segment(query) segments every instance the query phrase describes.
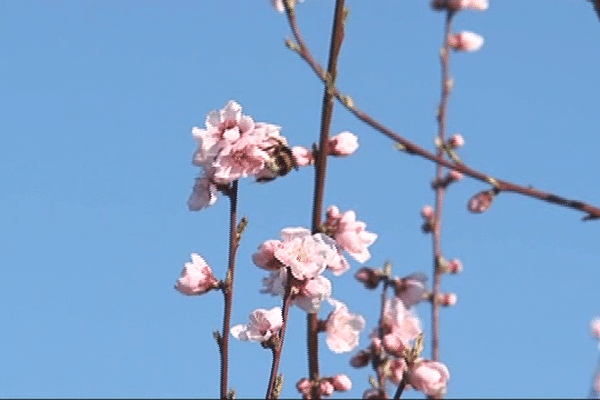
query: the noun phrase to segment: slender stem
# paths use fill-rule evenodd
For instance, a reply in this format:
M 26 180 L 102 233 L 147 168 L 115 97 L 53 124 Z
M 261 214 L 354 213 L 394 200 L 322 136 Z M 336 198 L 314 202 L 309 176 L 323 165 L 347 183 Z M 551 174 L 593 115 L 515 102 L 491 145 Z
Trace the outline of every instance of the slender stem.
M 287 269 L 287 276 L 283 301 L 282 317 L 283 323 L 279 333 L 279 337 L 276 346 L 272 350 L 273 354 L 273 358 L 271 372 L 269 382 L 265 399 L 270 399 L 274 398 L 275 382 L 277 375 L 281 357 L 288 318 L 291 294 L 291 272 L 289 266 Z
M 392 272 L 388 270 L 385 272 L 388 272 L 383 286 L 381 296 L 380 315 L 378 327 L 378 336 L 382 344 L 383 342 L 384 330 L 383 328 L 385 311 L 385 307 L 387 299 L 387 291 L 389 284 L 390 272 Z M 386 377 L 382 370 L 382 360 L 381 355 L 377 355 L 375 369 L 378 383 L 378 387 L 382 392 L 384 398 L 387 398 L 386 381 Z
M 326 86 L 323 97 L 319 146 L 315 163 L 315 183 L 312 213 L 312 233 L 319 232 L 322 214 L 327 162 L 327 148 L 334 103 L 334 94 Z M 337 75 L 337 63 L 344 35 L 345 10 L 344 6 L 345 0 L 336 0 L 334 19 L 330 47 L 327 75 L 327 81 L 334 85 Z M 308 366 L 309 380 L 316 381 L 319 377 L 318 348 L 318 338 L 319 326 L 317 313 L 308 313 L 307 318 L 307 336 Z M 295 20 L 295 14 L 293 8 L 284 0 L 287 16 L 289 21 Z M 317 385 L 314 384 L 310 398 L 319 399 L 320 395 Z
M 432 228 L 433 250 L 433 275 L 432 318 L 432 359 L 437 362 L 440 358 L 439 340 L 440 338 L 440 304 L 437 300 L 441 289 L 441 279 L 443 272 L 439 263 L 442 256 L 441 243 L 441 233 L 443 202 L 446 189 L 446 185 L 436 185 L 435 190 L 436 194 L 433 229 Z M 441 99 L 438 114 L 438 139 L 440 146 L 438 146 L 437 157 L 444 158 L 444 150 L 441 144 L 446 142 L 447 111 L 452 82 L 450 76 L 449 66 L 450 56 L 450 48 L 448 44 L 448 39 L 450 34 L 453 11 L 448 11 L 445 25 L 444 36 L 444 45 L 441 54 L 442 79 L 441 90 Z M 436 182 L 442 181 L 445 170 L 444 166 L 438 163 L 436 166 Z
M 393 399 L 395 400 L 399 400 L 407 384 L 407 375 L 408 374 L 404 373 L 403 377 L 398 387 Z
M 228 358 L 230 325 L 233 301 L 233 292 L 234 274 L 236 253 L 239 242 L 237 231 L 237 208 L 238 182 L 237 180 L 232 183 L 231 187 L 226 193 L 230 200 L 229 246 L 228 265 L 227 276 L 223 290 L 224 298 L 224 309 L 223 330 L 219 342 L 219 347 L 221 358 L 220 395 L 221 399 L 226 399 L 227 395 L 228 381 Z
M 328 85 L 337 100 L 356 117 L 373 128 L 401 145 L 410 154 L 416 155 L 462 173 L 474 179 L 484 182 L 491 183 L 491 176 L 486 173 L 474 169 L 463 163 L 459 163 L 439 157 L 435 154 L 426 150 L 413 142 L 401 136 L 371 117 L 366 113 L 355 106 L 353 101 L 336 88 L 331 86 L 328 82 L 326 73 L 314 58 L 302 38 L 295 16 L 288 13 L 288 20 L 295 39 L 297 43 L 293 48 L 307 63 L 324 84 Z M 540 191 L 530 186 L 526 187 L 507 181 L 495 178 L 494 183 L 498 191 L 512 192 L 583 212 L 587 214 L 583 220 L 600 219 L 600 208 L 584 202 L 565 198 L 549 192 Z

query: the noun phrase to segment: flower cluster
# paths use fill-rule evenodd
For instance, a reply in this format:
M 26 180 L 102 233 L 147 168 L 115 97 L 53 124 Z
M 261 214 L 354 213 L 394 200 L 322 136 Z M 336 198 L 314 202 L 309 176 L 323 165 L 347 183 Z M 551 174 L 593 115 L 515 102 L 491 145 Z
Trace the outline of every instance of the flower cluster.
M 202 175 L 196 178 L 192 193 L 188 201 L 189 210 L 196 211 L 214 204 L 216 200 L 219 189 L 223 189 L 230 183 L 238 179 L 250 176 L 254 176 L 258 181 L 268 181 L 285 174 L 297 166 L 291 150 L 287 146 L 287 139 L 280 134 L 281 127 L 268 123 L 256 122 L 250 117 L 242 114 L 242 108 L 236 101 L 229 101 L 222 110 L 209 112 L 205 122 L 205 130 L 194 126 L 192 133 L 198 145 L 193 157 L 193 164 L 202 168 Z
M 299 392 L 303 394 L 303 399 L 310 399 L 312 393 L 313 387 L 316 387 L 320 396 L 330 396 L 335 391 L 349 391 L 352 387 L 352 383 L 349 377 L 344 374 L 339 374 L 332 377 L 321 378 L 318 382 L 313 382 L 306 378 L 304 378 L 297 382 L 296 387 Z
M 484 40 L 480 35 L 469 31 L 465 31 L 455 34 L 451 34 L 448 38 L 448 45 L 453 49 L 457 51 L 472 52 L 479 50 L 483 46 Z M 449 12 L 456 12 L 461 10 L 470 9 L 482 11 L 487 10 L 488 6 L 488 0 L 432 0 L 431 3 L 432 8 L 436 10 L 446 10 Z
M 268 240 L 260 245 L 257 253 L 253 254 L 252 259 L 257 266 L 270 272 L 269 276 L 263 279 L 263 287 L 262 292 L 274 295 L 283 295 L 286 282 L 288 278 L 288 268 L 291 273 L 291 283 L 294 288 L 295 295 L 292 296 L 292 303 L 309 313 L 318 311 L 323 300 L 331 297 L 331 282 L 321 274 L 328 266 L 333 264 L 339 257 L 336 249 L 331 240 L 323 234 L 313 234 L 306 228 L 286 228 L 281 231 L 282 240 Z
M 350 365 L 356 368 L 361 368 L 371 364 L 377 370 L 379 374 L 392 383 L 398 385 L 404 380 L 409 387 L 422 392 L 426 395 L 435 397 L 444 393 L 450 376 L 447 367 L 441 363 L 420 358 L 423 338 L 421 324 L 416 315 L 412 310 L 413 306 L 431 296 L 426 287 L 427 277 L 421 273 L 414 273 L 402 278 L 389 278 L 389 267 L 380 270 L 364 267 L 357 272 L 355 277 L 369 289 L 375 289 L 381 281 L 394 288 L 394 297 L 385 301 L 379 327 L 373 330 L 370 336 L 371 342 L 368 348 L 360 350 L 351 358 Z M 385 387 L 375 387 L 364 392 L 363 398 L 385 398 L 386 394 Z M 451 265 L 455 266 L 459 264 L 459 260 L 453 260 Z
M 252 312 L 249 317 L 250 321 L 248 324 L 240 324 L 231 328 L 231 334 L 239 340 L 246 341 L 264 342 L 268 340 L 279 331 L 283 324 L 282 312 L 280 307 L 275 307 L 270 310 L 258 309 Z
M 334 239 L 340 251 L 338 251 L 340 262 L 337 269 L 332 267 L 334 274 L 338 275 L 346 271 L 349 267 L 347 262 L 341 254 L 341 250 L 347 251 L 353 258 L 362 263 L 366 262 L 370 257 L 370 253 L 368 247 L 374 243 L 377 238 L 377 234 L 366 231 L 366 223 L 356 220 L 356 215 L 354 211 L 348 211 L 342 214 L 336 206 L 331 206 L 327 209 L 326 220 L 323 226 L 323 231 L 328 235 Z

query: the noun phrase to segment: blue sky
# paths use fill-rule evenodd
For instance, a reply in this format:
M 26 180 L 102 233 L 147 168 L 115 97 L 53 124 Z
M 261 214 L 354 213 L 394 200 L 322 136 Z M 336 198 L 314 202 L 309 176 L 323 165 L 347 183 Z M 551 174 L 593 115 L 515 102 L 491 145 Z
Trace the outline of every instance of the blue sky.
M 190 128 L 203 125 L 206 114 L 235 98 L 254 119 L 280 125 L 292 145 L 310 145 L 318 136 L 322 87 L 307 66 L 282 43 L 290 35 L 285 18 L 271 9 L 268 0 L 200 1 L 0 1 L 0 129 L 4 143 L 0 147 L 0 266 L 0 397 L 217 397 L 219 357 L 211 332 L 221 327 L 222 297 L 217 291 L 194 299 L 180 295 L 172 287 L 191 252 L 200 252 L 221 278 L 226 265 L 228 205 L 225 198 L 200 213 L 190 213 L 185 206 L 197 171 L 190 163 L 194 147 Z M 451 372 L 449 397 L 581 397 L 586 395 L 599 351 L 589 336 L 589 321 L 600 313 L 600 271 L 599 222 L 580 222 L 582 214 L 518 195 L 500 194 L 489 212 L 478 216 L 466 212 L 467 199 L 487 186 L 468 179 L 450 188 L 445 207 L 442 244 L 445 256 L 463 260 L 464 274 L 444 277 L 443 290 L 458 293 L 458 306 L 442 310 L 441 355 Z M 486 13 L 464 12 L 455 17 L 455 30 L 471 30 L 485 37 L 486 43 L 478 54 L 452 54 L 451 69 L 456 85 L 449 106 L 449 131 L 464 134 L 463 161 L 491 175 L 600 205 L 598 180 L 600 23 L 587 1 L 492 1 Z M 443 15 L 431 11 L 426 1 L 383 0 L 378 2 L 348 1 L 351 11 L 339 66 L 339 86 L 362 109 L 413 141 L 432 149 L 440 75 L 438 52 L 442 41 Z M 434 164 L 393 150 L 391 142 L 337 106 L 334 112 L 332 134 L 348 129 L 358 135 L 361 146 L 353 157 L 330 160 L 324 204 L 353 210 L 378 237 L 366 266 L 379 266 L 391 259 L 398 277 L 419 270 L 431 275 L 431 237 L 420 233 L 420 208 L 434 201 L 430 185 Z M 261 241 L 278 237 L 282 227 L 310 225 L 313 171 L 304 169 L 265 185 L 241 181 L 239 209 L 251 221 L 239 249 L 233 323 L 244 323 L 252 309 L 275 307 L 279 299 L 259 294 L 263 273 L 249 259 Z M 256 344 L 232 341 L 231 384 L 240 397 L 263 397 L 269 373 L 270 353 Z M 298 17 L 306 39 L 318 60 L 326 63 L 334 0 L 307 0 L 298 7 Z M 304 312 L 292 308 L 281 368 L 286 380 L 283 397 L 297 396 L 294 383 L 306 375 Z M 359 265 L 353 262 L 351 272 L 334 280 L 334 296 L 365 316 L 368 328 L 361 335 L 361 348 L 376 321 L 378 293 L 364 291 L 352 277 Z M 369 369 L 354 370 L 347 364 L 351 354 L 333 354 L 321 343 L 321 372 L 326 375 L 348 373 L 355 384 L 348 396 L 359 397 L 368 386 Z M 430 311 L 425 303 L 417 308 L 428 336 Z

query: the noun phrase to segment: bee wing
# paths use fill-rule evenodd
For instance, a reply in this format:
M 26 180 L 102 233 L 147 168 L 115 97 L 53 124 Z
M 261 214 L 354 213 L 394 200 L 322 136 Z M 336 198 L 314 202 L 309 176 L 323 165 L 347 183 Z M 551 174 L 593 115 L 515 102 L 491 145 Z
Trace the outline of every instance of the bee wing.
M 403 279 L 410 280 L 414 280 L 419 281 L 423 283 L 426 283 L 428 279 L 428 277 L 422 272 L 415 272 L 417 273 L 413 273 L 403 278 Z

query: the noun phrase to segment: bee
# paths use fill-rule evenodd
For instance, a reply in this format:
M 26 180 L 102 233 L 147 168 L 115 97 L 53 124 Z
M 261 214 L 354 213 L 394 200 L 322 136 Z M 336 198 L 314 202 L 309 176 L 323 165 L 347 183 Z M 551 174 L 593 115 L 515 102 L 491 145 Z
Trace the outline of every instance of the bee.
M 291 150 L 283 138 L 272 136 L 271 138 L 276 141 L 276 143 L 264 149 L 269 155 L 270 159 L 266 163 L 266 169 L 255 180 L 262 183 L 272 181 L 277 177 L 286 175 L 293 169 L 298 169 L 296 161 Z

